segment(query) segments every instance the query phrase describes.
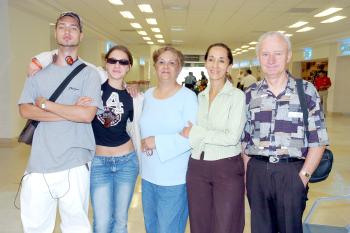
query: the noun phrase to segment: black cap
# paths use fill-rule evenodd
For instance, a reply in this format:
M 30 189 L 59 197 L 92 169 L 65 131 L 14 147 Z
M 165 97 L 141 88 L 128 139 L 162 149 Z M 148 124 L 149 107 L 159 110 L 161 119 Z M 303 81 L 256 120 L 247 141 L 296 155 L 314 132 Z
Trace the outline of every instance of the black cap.
M 56 21 L 56 27 L 59 21 L 60 20 L 64 17 L 69 16 L 67 17 L 71 17 L 77 20 L 80 31 L 81 33 L 82 31 L 82 27 L 81 20 L 80 16 L 76 13 L 71 11 L 66 11 L 68 12 L 64 12 L 60 14 Z

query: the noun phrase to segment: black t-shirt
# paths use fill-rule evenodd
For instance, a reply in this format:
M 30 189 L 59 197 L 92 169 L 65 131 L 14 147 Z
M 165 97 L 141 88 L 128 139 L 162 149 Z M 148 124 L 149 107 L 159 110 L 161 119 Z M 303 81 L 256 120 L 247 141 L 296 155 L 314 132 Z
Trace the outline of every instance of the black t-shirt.
M 108 84 L 107 80 L 101 87 L 103 106 L 104 104 L 104 112 L 95 116 L 94 120 L 92 121 L 92 125 L 96 143 L 96 145 L 106 146 L 113 147 L 121 145 L 125 143 L 130 140 L 130 138 L 126 131 L 126 126 L 127 120 L 133 121 L 133 102 L 132 97 L 128 94 L 126 90 L 119 90 L 112 87 Z

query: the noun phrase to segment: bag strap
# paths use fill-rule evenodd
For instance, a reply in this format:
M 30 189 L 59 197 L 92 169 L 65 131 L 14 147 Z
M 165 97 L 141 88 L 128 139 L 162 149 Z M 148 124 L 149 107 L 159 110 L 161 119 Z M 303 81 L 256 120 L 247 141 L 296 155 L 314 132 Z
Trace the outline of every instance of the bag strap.
M 308 111 L 306 98 L 303 87 L 303 83 L 302 79 L 295 79 L 297 86 L 298 95 L 301 107 L 303 114 L 303 122 L 304 120 L 305 131 L 304 129 L 307 138 L 309 137 L 309 133 L 308 126 L 309 126 L 308 119 Z
M 87 64 L 83 63 L 79 65 L 65 78 L 65 79 L 55 91 L 50 97 L 49 100 L 53 102 L 55 102 L 60 95 L 70 82 L 82 69 L 86 67 L 86 65 Z
M 55 102 L 60 95 L 70 82 L 80 71 L 86 67 L 86 65 L 87 64 L 83 63 L 74 68 L 74 69 L 65 79 L 58 87 L 55 91 L 50 97 L 49 100 L 53 102 Z M 30 123 L 33 124 L 35 126 L 37 126 L 39 123 L 39 121 L 36 121 L 34 120 Z

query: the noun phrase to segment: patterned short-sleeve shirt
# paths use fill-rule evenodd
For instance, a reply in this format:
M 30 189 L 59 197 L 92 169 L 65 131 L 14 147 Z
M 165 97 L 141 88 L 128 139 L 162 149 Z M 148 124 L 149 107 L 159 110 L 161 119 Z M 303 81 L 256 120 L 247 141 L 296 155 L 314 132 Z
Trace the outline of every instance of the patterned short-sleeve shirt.
M 247 120 L 242 137 L 242 142 L 245 154 L 251 155 L 301 157 L 305 157 L 309 147 L 316 147 L 324 145 L 328 145 L 328 137 L 325 124 L 324 114 L 321 109 L 320 98 L 314 86 L 309 82 L 303 80 L 303 85 L 308 109 L 309 135 L 307 139 L 304 130 L 303 115 L 294 78 L 288 75 L 288 81 L 286 87 L 282 93 L 276 96 L 269 90 L 267 83 L 265 79 L 251 86 L 246 92 L 246 108 Z

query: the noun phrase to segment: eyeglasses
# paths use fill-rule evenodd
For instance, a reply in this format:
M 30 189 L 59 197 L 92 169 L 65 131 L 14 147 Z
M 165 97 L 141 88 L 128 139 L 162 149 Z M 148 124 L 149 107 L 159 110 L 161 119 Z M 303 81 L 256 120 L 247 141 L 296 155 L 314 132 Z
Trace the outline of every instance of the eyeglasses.
M 119 59 L 121 60 L 112 58 L 107 58 L 106 61 L 108 64 L 114 64 L 119 63 L 119 64 L 124 66 L 129 65 L 130 65 L 130 61 L 126 59 Z

